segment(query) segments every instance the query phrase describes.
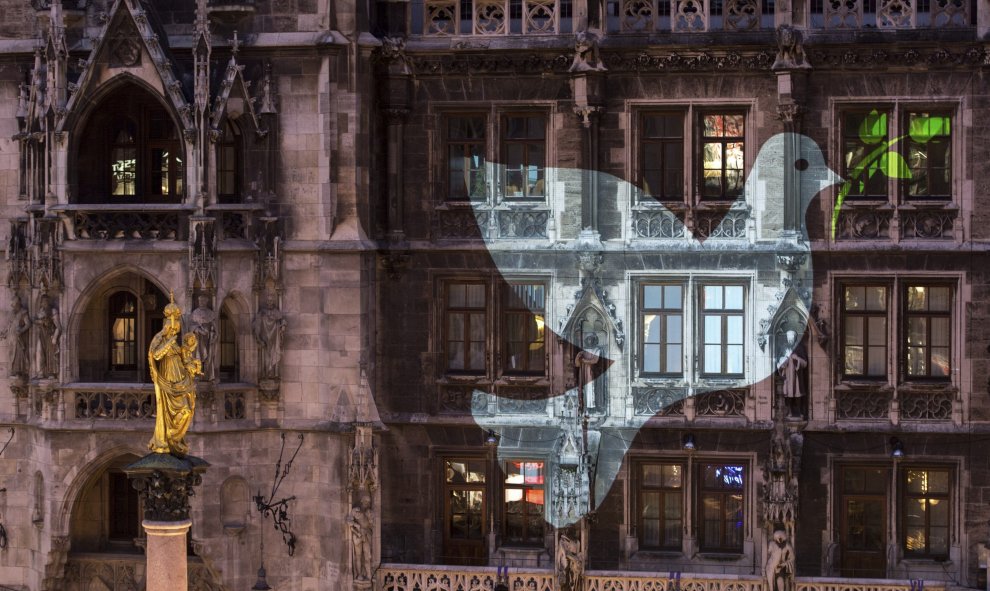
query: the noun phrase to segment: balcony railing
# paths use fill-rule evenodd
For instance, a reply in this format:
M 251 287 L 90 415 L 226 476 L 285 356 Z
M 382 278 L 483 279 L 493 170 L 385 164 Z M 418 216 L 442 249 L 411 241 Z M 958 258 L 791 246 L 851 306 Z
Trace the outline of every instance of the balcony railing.
M 765 583 L 763 577 L 754 575 L 729 575 L 678 573 L 678 578 L 671 578 L 663 571 L 654 573 L 610 571 L 588 571 L 583 574 L 583 590 L 589 591 L 764 591 Z M 496 567 L 457 567 L 437 565 L 418 565 L 384 564 L 379 568 L 375 591 L 492 591 L 497 580 Z M 916 582 L 892 580 L 823 578 L 799 577 L 795 582 L 796 591 L 910 591 L 921 587 L 928 591 L 945 591 L 946 583 L 939 581 L 923 581 L 923 586 L 919 587 Z M 524 589 L 528 591 L 553 591 L 556 587 L 555 577 L 552 571 L 532 569 L 510 569 L 508 584 L 509 590 Z
M 65 224 L 67 240 L 185 240 L 187 232 L 189 214 L 194 208 L 189 206 L 158 204 L 134 205 L 94 204 L 95 205 L 74 204 L 61 206 L 57 210 L 62 216 Z
M 430 36 L 458 36 L 547 35 L 570 34 L 581 28 L 577 20 L 583 9 L 577 6 L 580 0 L 414 0 L 412 4 L 412 33 Z M 775 0 L 605 0 L 602 25 L 607 33 L 694 33 L 699 32 L 772 30 L 778 22 Z M 882 30 L 963 27 L 975 27 L 976 5 L 974 0 L 812 0 L 805 15 L 797 15 L 813 29 L 878 29 Z

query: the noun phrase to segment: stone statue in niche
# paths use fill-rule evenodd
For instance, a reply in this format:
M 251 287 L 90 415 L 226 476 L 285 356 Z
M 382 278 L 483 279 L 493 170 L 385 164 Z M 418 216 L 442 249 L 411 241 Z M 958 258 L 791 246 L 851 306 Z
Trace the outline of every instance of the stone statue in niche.
M 372 576 L 372 551 L 373 519 L 370 496 L 366 494 L 361 494 L 359 505 L 353 506 L 347 520 L 352 542 L 352 573 L 355 581 L 370 581 Z
M 216 357 L 215 352 L 217 341 L 217 314 L 209 305 L 209 297 L 201 293 L 197 298 L 197 308 L 192 312 L 191 317 L 192 332 L 196 335 L 198 342 L 196 353 L 202 364 L 202 379 L 206 381 L 216 380 Z
M 771 68 L 772 70 L 791 69 L 801 69 L 810 68 L 810 64 L 806 60 L 801 32 L 788 25 L 781 25 L 776 32 L 776 36 L 778 47 L 778 52 Z
M 283 336 L 286 325 L 286 321 L 282 312 L 277 305 L 277 294 L 273 291 L 267 291 L 265 306 L 260 310 L 254 320 L 253 331 L 261 349 L 261 365 L 259 372 L 261 379 L 278 380 L 280 376 L 280 364 L 282 356 Z
M 13 337 L 11 356 L 11 364 L 9 373 L 10 377 L 19 376 L 27 376 L 30 371 L 30 358 L 29 354 L 30 340 L 30 330 L 32 323 L 29 312 L 24 306 L 19 296 L 14 295 L 11 305 L 12 309 L 8 327 L 0 333 L 0 337 L 5 339 L 11 333 Z
M 576 355 L 574 364 L 578 372 L 578 383 L 584 402 L 584 408 L 588 410 L 595 409 L 600 398 L 596 376 L 602 372 L 596 370 L 602 359 L 602 349 L 599 345 L 599 339 L 595 333 L 585 335 L 583 343 L 584 348 Z
M 789 410 L 789 418 L 795 418 L 802 419 L 806 417 L 807 397 L 807 389 L 806 384 L 807 376 L 808 358 L 806 350 L 803 344 L 796 341 L 796 331 L 788 330 L 785 334 L 786 342 L 781 355 L 777 363 L 779 375 L 781 379 L 781 394 Z
M 558 538 L 555 564 L 557 580 L 561 591 L 578 591 L 584 567 L 581 545 L 580 534 L 572 538 L 567 532 L 561 532 Z
M 771 540 L 768 544 L 766 561 L 764 571 L 768 591 L 792 591 L 793 587 L 795 571 L 795 559 L 793 547 L 786 533 L 782 530 L 775 530 Z
M 60 353 L 59 340 L 61 332 L 58 310 L 52 302 L 48 294 L 42 294 L 39 300 L 38 309 L 32 322 L 35 328 L 35 340 L 37 367 L 36 377 L 53 379 L 58 377 L 59 357 Z

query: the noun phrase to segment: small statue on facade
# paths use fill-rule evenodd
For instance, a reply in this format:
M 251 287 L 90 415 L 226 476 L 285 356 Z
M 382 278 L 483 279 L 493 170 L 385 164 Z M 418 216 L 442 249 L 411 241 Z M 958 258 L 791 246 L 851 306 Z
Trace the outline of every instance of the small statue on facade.
M 207 381 L 216 380 L 216 366 L 215 351 L 217 340 L 216 312 L 209 305 L 209 298 L 204 294 L 200 294 L 197 299 L 197 307 L 191 314 L 192 331 L 196 336 L 198 340 L 197 355 L 203 366 L 202 378 Z
M 274 291 L 269 291 L 266 296 L 266 304 L 258 313 L 254 321 L 253 329 L 255 337 L 261 348 L 261 365 L 259 373 L 262 379 L 278 380 L 280 376 L 280 363 L 282 355 L 283 336 L 286 325 L 286 321 L 282 312 L 277 306 L 277 297 Z
M 347 519 L 348 525 L 351 533 L 352 547 L 352 568 L 354 581 L 370 581 L 372 577 L 372 557 L 373 517 L 371 507 L 371 497 L 367 494 L 361 494 L 359 505 L 352 506 L 351 512 Z
M 590 29 L 583 31 L 578 31 L 575 35 L 575 52 L 572 63 L 569 69 L 570 72 L 607 71 L 607 69 L 601 59 L 599 47 L 599 34 L 595 31 Z
M 788 25 L 782 25 L 776 30 L 776 35 L 778 47 L 778 52 L 771 68 L 772 70 L 797 69 L 803 69 L 810 68 L 810 64 L 806 60 L 801 32 Z
M 583 562 L 580 539 L 574 539 L 563 532 L 559 535 L 557 546 L 556 561 L 557 580 L 561 591 L 578 591 L 583 573 Z
M 11 355 L 11 364 L 9 373 L 10 377 L 19 376 L 28 376 L 30 369 L 30 359 L 29 355 L 30 339 L 30 330 L 32 323 L 29 313 L 23 304 L 19 296 L 15 295 L 12 300 L 12 311 L 8 327 L 0 333 L 0 338 L 6 339 L 7 335 L 13 332 L 13 341 Z
M 584 339 L 584 348 L 576 355 L 574 364 L 578 371 L 578 383 L 584 399 L 585 410 L 592 409 L 597 407 L 596 367 L 601 360 L 602 352 L 597 335 L 593 333 L 587 335 Z
M 53 379 L 58 377 L 59 357 L 60 353 L 59 340 L 61 333 L 61 328 L 58 311 L 52 302 L 48 294 L 42 294 L 39 300 L 38 309 L 34 318 L 36 355 L 38 366 L 37 377 Z
M 788 330 L 785 334 L 787 341 L 782 355 L 778 361 L 778 373 L 782 379 L 782 396 L 788 405 L 790 418 L 804 418 L 807 398 L 807 392 L 804 382 L 807 374 L 808 358 L 802 343 L 796 342 L 796 331 Z
M 782 530 L 775 530 L 767 548 L 767 557 L 764 570 L 765 577 L 767 584 L 767 591 L 792 591 L 795 572 L 795 559 L 793 547 L 786 533 Z
M 196 393 L 194 378 L 201 372 L 201 363 L 196 357 L 198 342 L 194 333 L 188 333 L 180 340 L 182 311 L 174 302 L 174 296 L 165 308 L 163 328 L 153 337 L 148 350 L 148 362 L 151 378 L 155 388 L 156 414 L 154 434 L 148 445 L 153 453 L 169 453 L 182 457 L 188 453 L 189 447 L 183 438 L 192 422 L 195 409 Z

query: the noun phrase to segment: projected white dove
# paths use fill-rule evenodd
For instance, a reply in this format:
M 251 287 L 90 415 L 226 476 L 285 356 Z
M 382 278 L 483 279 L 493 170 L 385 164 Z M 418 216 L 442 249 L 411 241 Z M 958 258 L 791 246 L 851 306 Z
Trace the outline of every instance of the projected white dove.
M 637 383 L 663 388 L 675 394 L 666 404 L 703 393 L 750 386 L 772 375 L 789 352 L 779 335 L 793 330 L 795 343 L 802 340 L 811 303 L 811 256 L 804 216 L 810 201 L 823 189 L 842 180 L 827 166 L 818 144 L 800 134 L 778 134 L 763 144 L 745 182 L 744 190 L 706 240 L 699 240 L 661 203 L 648 203 L 650 219 L 667 226 L 661 237 L 641 238 L 627 218 L 628 239 L 600 241 L 597 233 L 587 229 L 574 241 L 518 239 L 515 230 L 494 232 L 495 215 L 479 206 L 474 207 L 483 238 L 498 269 L 507 280 L 539 274 L 554 277 L 545 324 L 571 345 L 575 355 L 562 364 L 576 375 L 575 387 L 550 399 L 545 411 L 528 414 L 473 412 L 478 426 L 499 433 L 499 460 L 548 455 L 545 519 L 557 528 L 570 525 L 598 507 L 610 489 L 636 431 L 654 414 L 634 408 L 631 391 Z M 581 219 L 579 198 L 592 176 L 578 169 L 546 169 L 545 178 L 553 228 L 566 218 Z M 648 200 L 638 187 L 610 175 L 598 173 L 598 198 L 617 199 L 620 211 L 631 212 L 630 202 Z M 474 409 L 487 408 L 495 393 L 476 391 Z M 493 164 L 488 178 L 504 182 L 505 170 Z M 624 327 L 632 327 L 637 335 L 627 338 Z M 736 313 L 707 314 L 708 308 Z M 659 310 L 652 315 L 641 312 L 645 307 Z M 637 310 L 634 299 L 643 300 Z

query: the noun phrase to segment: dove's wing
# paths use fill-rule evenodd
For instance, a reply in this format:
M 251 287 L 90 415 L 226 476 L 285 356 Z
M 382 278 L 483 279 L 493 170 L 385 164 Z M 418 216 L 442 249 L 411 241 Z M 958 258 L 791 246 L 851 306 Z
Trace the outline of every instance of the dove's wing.
M 780 343 L 772 343 L 773 331 L 781 332 L 776 318 L 787 306 L 809 309 L 812 278 L 810 248 L 804 220 L 807 207 L 818 192 L 841 179 L 826 166 L 821 149 L 808 137 L 796 134 L 777 134 L 762 146 L 746 180 L 744 193 L 732 205 L 706 241 L 695 239 L 690 229 L 678 229 L 679 218 L 662 203 L 650 203 L 649 212 L 675 229 L 659 239 L 636 239 L 626 219 L 627 240 L 601 242 L 591 230 L 564 244 L 556 240 L 556 228 L 581 219 L 581 201 L 585 183 L 597 182 L 599 199 L 616 200 L 619 211 L 631 212 L 631 201 L 642 202 L 642 189 L 609 174 L 562 168 L 547 168 L 545 180 L 550 191 L 543 205 L 473 203 L 481 234 L 495 264 L 506 279 L 552 275 L 555 286 L 567 285 L 581 297 L 594 282 L 581 266 L 599 254 L 611 277 L 650 274 L 668 268 L 673 276 L 698 274 L 741 277 L 749 284 L 750 325 L 745 378 L 730 383 L 697 379 L 681 390 L 689 395 L 754 384 L 769 377 L 780 365 Z M 551 392 L 545 410 L 527 415 L 475 413 L 475 420 L 481 427 L 500 432 L 499 459 L 518 458 L 520 453 L 544 451 L 558 471 L 548 470 L 551 480 L 557 474 L 572 483 L 578 473 L 568 455 L 578 420 L 567 416 L 565 400 L 585 396 L 576 387 L 566 392 Z M 575 522 L 603 501 L 637 432 L 652 417 L 632 412 L 623 401 L 583 433 L 581 455 L 591 458 L 592 491 L 584 491 L 579 510 L 546 511 L 547 520 L 559 527 Z M 574 341 L 569 324 L 580 310 L 556 293 L 556 306 L 550 306 L 546 326 L 558 328 L 557 338 Z M 607 353 L 617 372 L 606 371 L 600 379 L 609 381 L 632 372 L 630 347 L 621 348 L 621 342 Z M 635 313 L 627 301 L 616 301 L 610 309 L 614 328 Z M 496 393 L 476 391 L 474 408 L 503 408 Z M 493 184 L 505 177 L 499 166 L 492 164 L 488 177 Z M 786 328 L 795 332 L 799 343 L 806 326 L 789 320 Z M 627 393 L 627 384 L 617 384 L 606 391 Z M 706 261 L 693 269 L 684 261 Z M 615 266 L 627 265 L 624 275 Z M 571 342 L 577 351 L 584 344 Z

